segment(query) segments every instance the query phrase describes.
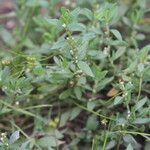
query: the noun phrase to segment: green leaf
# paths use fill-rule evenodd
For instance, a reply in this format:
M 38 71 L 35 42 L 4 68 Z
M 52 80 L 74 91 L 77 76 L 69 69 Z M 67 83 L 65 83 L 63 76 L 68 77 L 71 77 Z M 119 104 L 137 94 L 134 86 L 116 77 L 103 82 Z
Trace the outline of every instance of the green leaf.
M 64 91 L 59 95 L 59 99 L 64 99 L 68 98 L 71 94 L 71 90 L 69 89 Z
M 129 67 L 124 70 L 123 70 L 126 74 L 129 73 L 133 73 L 131 72 L 135 71 L 135 69 L 137 66 L 137 61 L 136 60 L 132 62 L 129 66 Z
M 37 16 L 33 18 L 33 20 L 38 26 L 43 27 L 48 27 L 46 28 L 53 26 L 59 28 L 57 27 L 62 28 L 61 26 L 61 22 L 57 19 L 53 19 L 46 17 L 41 16 Z
M 57 139 L 55 137 L 51 136 L 52 137 L 48 136 L 46 137 L 40 138 L 37 142 L 38 145 L 39 143 L 39 146 L 47 148 L 50 147 L 56 147 L 57 145 Z
M 85 16 L 90 20 L 93 20 L 94 15 L 93 15 L 92 11 L 86 8 L 84 8 L 80 11 L 80 15 L 81 14 Z
M 80 23 L 72 23 L 68 25 L 69 30 L 72 31 L 76 31 L 85 32 L 86 30 L 86 26 Z
M 78 86 L 77 85 L 74 89 L 74 92 L 77 98 L 80 100 L 82 96 L 82 92 L 80 87 Z
M 150 51 L 150 44 L 142 48 L 140 52 L 139 53 L 139 57 L 141 62 L 143 63 L 147 60 L 148 56 L 148 52 Z
M 125 53 L 126 48 L 125 47 L 122 47 L 118 48 L 118 49 L 115 53 L 115 55 L 114 53 L 112 57 L 113 61 L 117 59 Z
M 29 145 L 30 141 L 30 140 L 27 141 L 21 144 L 20 148 L 18 149 L 21 150 L 27 150 L 27 146 Z
M 62 7 L 61 10 L 62 16 L 61 14 L 60 21 L 63 23 L 61 24 L 66 24 L 66 25 L 72 22 L 72 18 L 69 10 L 64 7 Z
M 93 115 L 89 117 L 86 124 L 86 128 L 90 130 L 94 130 L 98 127 L 98 123 L 97 119 L 95 115 Z
M 74 119 L 80 114 L 81 110 L 79 107 L 74 107 L 76 108 L 73 108 L 70 114 L 70 119 L 68 120 L 73 120 Z
M 31 7 L 35 7 L 39 6 L 46 7 L 48 6 L 48 2 L 45 0 L 39 0 L 41 1 L 33 0 L 27 0 L 26 4 L 25 2 L 26 6 Z
M 39 75 L 39 76 L 44 74 L 45 72 L 45 70 L 41 67 L 43 66 L 38 65 L 40 66 L 36 66 L 33 70 L 33 72 L 35 75 Z
M 9 144 L 12 144 L 20 138 L 20 134 L 19 131 L 15 131 L 15 132 L 11 134 L 13 135 L 11 135 L 9 140 Z
M 118 9 L 117 5 L 112 3 L 107 3 L 107 2 L 99 9 L 101 10 L 98 10 L 95 14 L 95 18 L 101 21 L 103 21 L 107 23 L 112 23 L 118 19 Z
M 127 134 L 123 136 L 123 140 L 127 143 L 131 143 L 135 145 L 137 144 L 137 143 L 133 136 L 129 134 Z
M 92 77 L 94 77 L 94 75 L 91 69 L 87 63 L 82 61 L 79 61 L 78 63 L 78 67 L 86 74 Z
M 62 38 L 60 39 L 52 45 L 51 50 L 63 48 L 66 44 L 66 43 L 65 39 Z
M 8 113 L 12 110 L 6 107 L 4 107 L 0 109 L 0 115 L 2 115 L 6 113 Z
M 131 144 L 129 144 L 126 150 L 133 150 L 133 148 Z
M 114 101 L 114 105 L 117 105 L 122 103 L 123 102 L 123 98 L 120 96 L 116 96 L 118 97 L 115 97 Z
M 135 124 L 146 124 L 150 123 L 150 118 L 136 118 L 134 121 Z
M 138 101 L 134 107 L 135 111 L 139 110 L 147 101 L 148 100 L 147 97 L 143 98 L 142 100 Z
M 95 107 L 96 106 L 95 102 L 91 101 L 90 100 L 87 104 L 87 106 L 88 110 L 92 111 Z
M 111 82 L 113 81 L 114 77 L 108 77 L 110 78 L 105 78 L 98 83 L 97 90 L 98 91 L 105 88 L 106 86 L 107 85 Z
M 69 119 L 70 115 L 70 111 L 68 111 L 64 113 L 61 115 L 61 117 L 59 125 L 61 127 L 65 126 L 65 125 Z
M 79 7 L 75 8 L 74 10 L 72 10 L 70 14 L 73 22 L 77 22 L 78 18 L 78 16 L 80 13 L 81 9 Z
M 106 147 L 107 150 L 111 150 L 113 148 L 115 148 L 113 147 L 117 144 L 115 140 L 113 140 L 109 142 Z
M 119 31 L 115 29 L 112 29 L 110 30 L 113 34 L 118 40 L 122 41 L 122 37 Z
M 3 28 L 0 32 L 0 37 L 2 38 L 3 42 L 5 42 L 6 45 L 12 47 L 14 47 L 16 44 L 15 38 L 13 37 L 11 33 L 4 29 Z

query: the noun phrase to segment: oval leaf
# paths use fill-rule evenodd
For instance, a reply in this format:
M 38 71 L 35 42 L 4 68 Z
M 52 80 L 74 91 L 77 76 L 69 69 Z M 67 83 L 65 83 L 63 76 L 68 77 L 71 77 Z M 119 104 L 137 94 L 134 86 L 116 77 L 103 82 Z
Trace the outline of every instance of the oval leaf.
M 13 135 L 11 135 L 9 140 L 9 144 L 12 144 L 19 139 L 20 136 L 19 131 L 15 131 L 15 132 L 11 134 Z
M 94 75 L 91 69 L 87 63 L 82 61 L 79 61 L 78 63 L 78 67 L 86 74 L 92 77 L 94 77 Z

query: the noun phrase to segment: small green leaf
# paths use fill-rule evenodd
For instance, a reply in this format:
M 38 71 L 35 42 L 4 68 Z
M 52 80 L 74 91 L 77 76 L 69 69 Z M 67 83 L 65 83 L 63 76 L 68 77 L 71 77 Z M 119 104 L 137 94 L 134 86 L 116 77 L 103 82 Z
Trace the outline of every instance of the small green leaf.
M 139 53 L 139 58 L 141 62 L 142 63 L 143 63 L 147 60 L 148 56 L 148 52 L 150 51 L 150 44 L 148 45 L 147 45 L 141 49 L 141 51 Z
M 86 26 L 80 23 L 72 23 L 68 25 L 68 29 L 71 31 L 76 31 L 85 32 L 86 30 Z
M 133 148 L 131 144 L 129 144 L 126 150 L 133 150 Z
M 94 77 L 94 75 L 91 69 L 87 63 L 82 61 L 79 61 L 78 63 L 78 67 L 86 74 L 92 77 Z
M 43 66 L 38 65 L 40 66 L 36 66 L 33 70 L 33 73 L 36 75 L 42 75 L 46 72 L 45 71 L 42 67 Z
M 46 147 L 44 148 L 52 147 L 56 147 L 57 145 L 57 139 L 55 137 L 51 136 L 52 137 L 48 136 L 46 137 L 41 138 L 36 142 L 42 147 Z
M 115 148 L 113 147 L 117 144 L 115 140 L 113 140 L 109 142 L 106 147 L 107 150 L 111 150 L 113 148 Z
M 131 72 L 135 71 L 135 69 L 137 66 L 137 61 L 136 60 L 132 62 L 129 66 L 129 67 L 124 70 L 123 70 L 126 74 L 129 73 L 133 73 Z
M 60 127 L 65 126 L 65 125 L 67 122 L 70 116 L 70 111 L 68 111 L 66 112 L 61 115 L 61 117 L 59 125 Z
M 92 20 L 94 16 L 91 10 L 87 9 L 88 8 L 84 8 L 80 11 L 80 15 L 81 14 L 85 16 L 90 20 Z
M 118 48 L 118 49 L 115 53 L 114 55 L 113 53 L 113 58 L 112 56 L 113 61 L 117 59 L 125 53 L 126 48 L 125 47 L 122 47 Z
M 27 150 L 27 146 L 29 145 L 30 141 L 30 140 L 27 141 L 21 144 L 20 148 L 18 149 L 21 150 Z
M 127 134 L 123 136 L 123 140 L 127 143 L 137 144 L 137 143 L 133 136 L 129 134 Z
M 71 93 L 71 90 L 69 89 L 64 91 L 59 95 L 60 100 L 61 99 L 65 99 L 69 97 Z
M 80 100 L 82 95 L 81 88 L 77 86 L 74 88 L 74 92 L 77 98 Z
M 12 144 L 20 138 L 20 136 L 19 131 L 15 131 L 15 132 L 11 134 L 13 135 L 11 135 L 9 140 L 9 144 Z
M 138 102 L 136 104 L 134 107 L 135 111 L 139 110 L 147 101 L 148 100 L 146 96 L 145 98 L 144 98 Z
M 90 100 L 87 104 L 88 111 L 89 109 L 90 111 L 94 109 L 96 105 L 95 102 L 91 101 Z
M 95 130 L 98 126 L 98 122 L 96 116 L 93 115 L 89 117 L 87 121 L 86 127 L 90 130 Z
M 114 105 L 116 105 L 121 104 L 123 100 L 121 96 L 117 96 L 114 100 Z
M 3 41 L 3 43 L 4 41 L 7 46 L 14 47 L 16 44 L 15 38 L 12 36 L 12 34 L 5 29 L 2 29 L 0 32 L 0 36 Z
M 70 119 L 68 120 L 73 120 L 74 119 L 80 114 L 81 110 L 79 107 L 74 107 L 76 108 L 73 108 L 70 114 Z
M 119 31 L 115 29 L 112 29 L 110 30 L 113 34 L 118 40 L 122 41 L 122 37 Z
M 66 44 L 66 43 L 65 39 L 62 38 L 60 39 L 52 45 L 51 50 L 63 48 Z
M 105 88 L 106 85 L 113 81 L 114 77 L 108 77 L 110 78 L 105 78 L 99 82 L 98 86 L 97 87 L 97 91 L 98 91 Z
M 135 124 L 145 124 L 150 123 L 150 118 L 136 118 L 134 121 Z

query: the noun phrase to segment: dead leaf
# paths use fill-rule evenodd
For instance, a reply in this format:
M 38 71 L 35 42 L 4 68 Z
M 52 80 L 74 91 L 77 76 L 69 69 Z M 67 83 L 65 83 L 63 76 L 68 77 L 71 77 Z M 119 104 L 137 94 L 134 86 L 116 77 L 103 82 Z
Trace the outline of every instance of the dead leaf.
M 117 95 L 119 91 L 114 88 L 111 88 L 107 94 L 108 97 L 112 97 L 116 95 L 116 93 Z

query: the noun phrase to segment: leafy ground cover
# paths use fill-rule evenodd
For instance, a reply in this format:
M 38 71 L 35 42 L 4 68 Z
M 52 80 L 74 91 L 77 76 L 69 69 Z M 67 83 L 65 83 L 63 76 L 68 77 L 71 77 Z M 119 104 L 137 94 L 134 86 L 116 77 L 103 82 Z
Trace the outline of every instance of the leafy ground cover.
M 0 10 L 0 20 L 1 24 L 0 29 L 0 100 L 0 150 L 95 150 L 149 150 L 150 148 L 150 91 L 150 47 L 149 43 L 150 37 L 149 2 L 145 0 L 92 0 L 65 1 L 55 0 L 15 0 L 13 5 L 7 2 L 7 14 Z

